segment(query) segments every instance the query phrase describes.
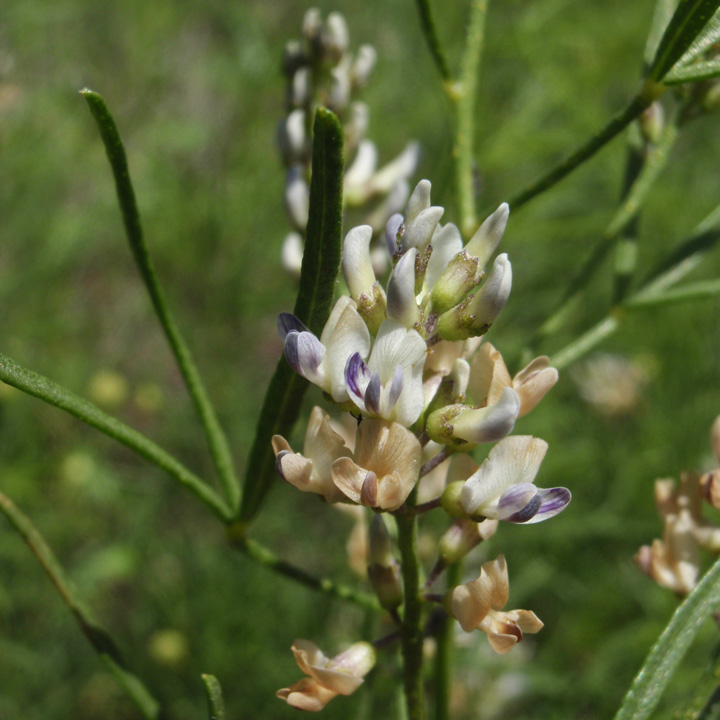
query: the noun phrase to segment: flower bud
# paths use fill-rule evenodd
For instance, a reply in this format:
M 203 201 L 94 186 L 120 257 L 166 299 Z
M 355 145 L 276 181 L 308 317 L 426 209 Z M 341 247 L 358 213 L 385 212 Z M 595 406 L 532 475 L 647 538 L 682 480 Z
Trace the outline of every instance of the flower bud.
M 351 73 L 353 83 L 355 87 L 362 87 L 366 85 L 377 60 L 377 53 L 373 46 L 366 44 L 362 44 L 358 50 L 352 66 Z
M 387 297 L 387 317 L 401 323 L 409 329 L 420 322 L 421 317 L 415 294 L 415 268 L 417 253 L 416 249 L 412 249 L 403 255 L 394 268 L 388 284 Z
M 277 136 L 278 145 L 286 165 L 290 166 L 303 160 L 306 148 L 305 117 L 304 109 L 295 109 L 279 124 Z
M 302 67 L 294 74 L 290 89 L 290 103 L 293 107 L 300 108 L 304 107 L 310 101 L 310 70 L 306 67 Z
M 391 546 L 391 540 L 384 521 L 380 515 L 375 515 L 370 526 L 368 576 L 382 607 L 388 610 L 396 609 L 402 602 L 403 598 L 402 583 L 398 564 L 393 556 Z
M 301 167 L 296 165 L 289 169 L 286 176 L 285 193 L 285 201 L 286 211 L 295 229 L 303 233 L 307 225 L 309 210 L 309 188 L 303 176 L 303 171 Z
M 331 72 L 331 87 L 327 102 L 328 107 L 337 113 L 343 112 L 349 103 L 351 90 L 349 71 L 346 65 L 342 64 L 335 68 Z
M 663 131 L 664 119 L 664 113 L 662 105 L 659 101 L 654 101 L 640 116 L 639 121 L 640 129 L 644 139 L 651 143 L 657 143 L 659 140 Z
M 451 372 L 443 378 L 434 396 L 427 409 L 427 414 L 431 413 L 438 409 L 451 405 L 464 403 L 470 375 L 470 366 L 468 362 L 462 358 L 457 358 L 454 363 Z
M 438 333 L 442 339 L 454 341 L 461 340 L 482 335 L 488 330 L 508 300 L 512 284 L 512 274 L 511 265 L 506 254 L 502 254 L 496 258 L 490 275 L 478 292 L 471 295 L 458 305 L 440 316 L 438 323 Z
M 286 45 L 283 52 L 282 65 L 283 72 L 288 78 L 292 78 L 295 72 L 300 68 L 306 64 L 307 60 L 300 43 L 296 40 L 291 40 Z
M 321 33 L 321 42 L 325 56 L 332 62 L 339 62 L 342 57 L 347 50 L 349 45 L 349 34 L 347 24 L 342 14 L 335 12 L 331 12 L 328 16 Z
M 478 268 L 483 269 L 495 251 L 503 236 L 509 218 L 509 207 L 507 203 L 502 203 L 495 212 L 490 215 L 482 224 L 465 248 L 467 255 L 478 259 Z
M 467 519 L 457 519 L 450 527 L 441 538 L 438 545 L 439 556 L 446 565 L 453 564 L 461 560 L 475 547 L 482 541 L 488 539 L 494 535 L 499 524 L 498 520 L 486 520 L 480 523 Z
M 303 20 L 302 29 L 302 33 L 304 37 L 308 42 L 312 42 L 319 36 L 322 24 L 322 19 L 320 10 L 317 8 L 311 8 L 306 11 Z
M 443 508 L 451 517 L 462 518 L 467 518 L 468 514 L 464 509 L 461 502 L 461 495 L 465 480 L 458 480 L 447 485 L 441 497 L 441 504 Z
M 482 277 L 478 277 L 478 261 L 476 257 L 469 256 L 467 252 L 463 250 L 452 258 L 432 289 L 431 296 L 433 311 L 439 314 L 444 313 L 462 301 L 471 290 L 477 286 Z

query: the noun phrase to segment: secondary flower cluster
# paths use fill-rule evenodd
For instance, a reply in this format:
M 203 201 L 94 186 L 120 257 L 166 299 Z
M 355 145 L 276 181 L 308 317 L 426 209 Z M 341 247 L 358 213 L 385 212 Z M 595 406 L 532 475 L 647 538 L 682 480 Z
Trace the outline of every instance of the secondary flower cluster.
M 642 546 L 634 558 L 636 565 L 659 585 L 673 591 L 682 597 L 689 594 L 697 584 L 700 573 L 700 551 L 705 550 L 713 554 L 720 554 L 720 527 L 702 517 L 703 500 L 720 510 L 720 467 L 701 476 L 693 473 L 683 473 L 678 487 L 673 479 L 660 479 L 655 481 L 655 500 L 658 512 L 664 523 L 663 538 L 654 540 L 650 546 Z M 712 425 L 711 440 L 716 459 L 720 465 L 720 416 Z
M 281 314 L 278 325 L 287 361 L 295 371 L 323 390 L 328 400 L 357 419 L 355 432 L 348 434 L 320 406 L 312 409 L 301 454 L 279 435 L 272 438 L 278 473 L 295 488 L 321 496 L 329 503 L 349 503 L 388 513 L 408 513 L 407 501 L 423 476 L 444 472 L 446 476 L 427 508 L 442 507 L 454 519 L 439 544 L 438 562 L 429 582 L 496 531 L 498 521 L 519 524 L 539 523 L 558 514 L 570 503 L 570 491 L 561 487 L 542 489 L 533 484 L 548 447 L 543 440 L 525 435 L 510 435 L 518 418 L 532 411 L 559 378 L 546 357 L 536 358 L 513 377 L 498 350 L 482 339 L 509 299 L 513 271 L 506 253 L 494 257 L 508 221 L 509 207 L 503 203 L 465 244 L 454 224 L 441 225 L 444 208 L 431 205 L 431 184 L 423 179 L 410 196 L 404 214 L 390 217 L 385 233 L 392 270 L 385 286 L 377 278 L 371 257 L 372 227 L 362 226 L 349 230 L 342 248 L 342 272 L 349 292 L 337 301 L 319 338 L 291 314 Z M 504 610 L 509 594 L 507 567 L 503 556 L 484 564 L 477 580 L 447 590 L 443 606 L 468 632 L 476 628 L 487 634 L 494 651 L 507 653 L 525 634 L 538 632 L 543 624 L 530 610 Z M 368 576 L 382 606 L 395 615 L 404 597 L 387 524 L 376 514 L 369 531 Z M 313 687 L 311 703 L 304 688 L 317 681 L 332 694 L 340 691 L 319 681 L 311 671 L 315 663 L 297 661 L 313 680 L 302 681 L 302 698 L 294 686 L 279 695 L 298 708 L 319 709 L 324 692 Z M 496 443 L 479 467 L 467 454 L 481 444 Z
M 348 207 L 363 207 L 368 210 L 367 221 L 379 234 L 390 215 L 402 208 L 410 193 L 408 179 L 415 171 L 419 158 L 418 142 L 410 141 L 401 154 L 379 169 L 376 144 L 366 137 L 369 124 L 369 108 L 354 98 L 367 84 L 377 59 L 375 49 L 370 45 L 361 45 L 353 55 L 349 50 L 349 33 L 344 17 L 338 12 L 331 12 L 323 22 L 319 9 L 309 9 L 305 15 L 302 27 L 302 41 L 290 41 L 285 48 L 283 70 L 288 82 L 286 98 L 287 115 L 278 126 L 278 145 L 287 170 L 284 195 L 286 213 L 294 230 L 285 238 L 282 256 L 285 268 L 294 274 L 299 274 L 303 251 L 303 240 L 308 217 L 309 187 L 312 147 L 310 131 L 315 107 L 321 105 L 333 111 L 344 125 L 345 155 L 350 161 L 344 175 L 344 201 Z M 375 203 L 371 209 L 365 206 Z

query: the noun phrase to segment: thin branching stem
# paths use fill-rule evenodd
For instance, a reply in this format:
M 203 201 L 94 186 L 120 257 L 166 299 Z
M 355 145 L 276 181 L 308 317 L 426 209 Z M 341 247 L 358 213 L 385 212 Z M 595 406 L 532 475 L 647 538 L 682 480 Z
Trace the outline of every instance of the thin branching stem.
M 608 124 L 590 138 L 576 150 L 539 179 L 509 199 L 509 204 L 512 210 L 518 209 L 534 198 L 548 190 L 595 154 L 603 147 L 620 133 L 652 103 L 656 96 L 648 92 L 642 92 L 633 98 L 626 108 L 613 117 Z
M 434 62 L 443 80 L 448 83 L 451 79 L 451 76 L 446 57 L 437 33 L 435 21 L 429 4 L 429 0 L 416 0 L 422 31 Z
M 459 81 L 447 90 L 455 104 L 456 122 L 453 155 L 455 166 L 455 179 L 461 232 L 468 238 L 477 230 L 476 189 L 474 161 L 475 113 L 477 101 L 477 90 L 484 36 L 485 20 L 488 5 L 487 0 L 472 0 L 470 7 L 470 15 L 465 50 L 462 58 Z
M 449 452 L 447 447 L 445 447 L 425 464 L 422 467 L 420 471 L 420 477 L 423 477 L 428 474 L 449 457 L 451 453 Z
M 87 102 L 100 132 L 113 173 L 120 207 L 127 236 L 133 257 L 186 385 L 200 418 L 220 481 L 231 508 L 236 511 L 240 502 L 240 485 L 233 468 L 233 461 L 226 436 L 219 422 L 213 405 L 208 395 L 189 349 L 170 310 L 156 273 L 143 232 L 124 147 L 114 120 L 101 96 L 87 88 L 80 92 Z
M 258 564 L 313 590 L 348 601 L 366 609 L 379 611 L 381 609 L 376 597 L 367 593 L 355 590 L 327 578 L 319 578 L 312 575 L 300 568 L 280 558 L 270 550 L 259 543 L 249 538 L 233 538 L 233 545 Z
M 160 716 L 160 704 L 150 693 L 138 677 L 128 670 L 115 642 L 101 625 L 93 618 L 91 613 L 77 597 L 54 553 L 41 534 L 27 516 L 4 494 L 0 492 L 0 511 L 28 545 L 75 619 L 87 640 L 111 672 L 122 689 L 133 702 L 146 720 L 158 720 Z
M 422 679 L 423 659 L 422 601 L 419 592 L 419 581 L 420 569 L 417 545 L 417 518 L 413 513 L 395 514 L 398 530 L 398 541 L 401 557 L 404 597 L 403 623 L 401 629 L 403 665 L 403 678 L 408 720 L 423 720 L 425 716 L 424 688 Z M 411 507 L 414 503 L 415 490 L 407 502 Z
M 435 720 L 450 720 L 450 700 L 452 680 L 452 674 L 454 647 L 454 619 L 445 613 L 439 621 L 436 636 L 437 641 L 434 672 L 435 680 Z M 447 576 L 448 588 L 452 588 L 459 583 L 462 563 L 455 563 L 449 567 Z

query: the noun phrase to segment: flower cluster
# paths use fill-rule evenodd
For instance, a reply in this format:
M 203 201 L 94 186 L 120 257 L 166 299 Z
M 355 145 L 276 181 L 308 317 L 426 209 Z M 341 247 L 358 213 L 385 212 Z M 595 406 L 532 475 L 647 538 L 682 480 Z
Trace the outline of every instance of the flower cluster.
M 350 161 L 344 175 L 344 201 L 348 207 L 367 209 L 367 221 L 376 234 L 380 233 L 388 217 L 403 207 L 410 193 L 408 178 L 415 172 L 419 159 L 418 142 L 410 141 L 401 154 L 382 167 L 378 167 L 378 151 L 375 143 L 366 137 L 369 124 L 369 110 L 366 104 L 354 98 L 367 84 L 377 59 L 375 48 L 364 43 L 353 55 L 349 50 L 349 33 L 344 17 L 338 12 L 331 12 L 323 22 L 319 9 L 309 9 L 305 15 L 302 27 L 302 41 L 290 41 L 285 48 L 283 70 L 287 80 L 286 115 L 279 125 L 277 135 L 278 145 L 286 168 L 285 209 L 293 230 L 285 239 L 282 256 L 285 269 L 294 274 L 299 274 L 303 251 L 303 240 L 308 217 L 309 199 L 309 181 L 312 147 L 310 131 L 315 107 L 321 105 L 333 111 L 344 124 L 345 154 Z
M 384 232 L 392 270 L 386 283 L 380 283 L 371 256 L 372 227 L 363 225 L 347 232 L 342 249 L 342 271 L 349 294 L 339 297 L 319 337 L 291 314 L 282 314 L 277 322 L 287 361 L 296 372 L 323 390 L 328 401 L 357 420 L 352 433 L 340 428 L 320 406 L 312 409 L 301 454 L 279 435 L 272 438 L 278 473 L 295 488 L 321 496 L 327 502 L 369 507 L 377 513 L 406 514 L 442 507 L 451 517 L 450 526 L 438 544 L 438 560 L 425 588 L 433 584 L 447 565 L 453 564 L 495 533 L 499 522 L 528 525 L 546 520 L 561 512 L 570 502 L 570 492 L 562 487 L 543 489 L 533 484 L 548 447 L 544 440 L 526 435 L 510 435 L 518 419 L 534 409 L 559 378 L 546 356 L 535 359 L 513 376 L 496 347 L 482 339 L 507 303 L 512 283 L 512 266 L 506 254 L 495 255 L 509 219 L 509 206 L 502 204 L 465 244 L 454 224 L 441 225 L 444 209 L 431 204 L 431 184 L 423 179 L 410 196 L 404 214 L 391 216 Z M 447 613 L 458 619 L 464 630 L 481 629 L 496 652 L 508 652 L 525 634 L 538 632 L 543 624 L 530 610 L 504 610 L 509 594 L 507 566 L 502 556 L 484 564 L 477 580 L 447 590 L 443 603 Z M 376 514 L 369 532 L 368 576 L 381 604 L 397 620 L 403 596 L 399 567 L 392 553 L 391 528 Z M 301 681 L 302 701 L 296 685 L 279 695 L 298 707 L 317 709 L 338 690 L 313 675 L 314 662 L 297 660 L 312 680 Z M 422 478 L 432 475 L 434 492 L 421 506 L 412 494 Z M 496 443 L 479 467 L 468 454 L 481 444 Z
M 702 516 L 702 503 L 704 499 L 715 508 L 720 510 L 720 467 L 701 476 L 693 473 L 683 473 L 678 487 L 673 479 L 660 479 L 655 482 L 655 502 L 664 526 L 662 539 L 655 539 L 650 546 L 642 546 L 634 558 L 636 565 L 659 585 L 673 591 L 682 597 L 689 594 L 698 582 L 700 571 L 700 551 L 705 550 L 713 554 L 720 554 L 720 526 L 710 522 Z M 720 465 L 720 416 L 712 425 L 711 440 L 716 459 Z

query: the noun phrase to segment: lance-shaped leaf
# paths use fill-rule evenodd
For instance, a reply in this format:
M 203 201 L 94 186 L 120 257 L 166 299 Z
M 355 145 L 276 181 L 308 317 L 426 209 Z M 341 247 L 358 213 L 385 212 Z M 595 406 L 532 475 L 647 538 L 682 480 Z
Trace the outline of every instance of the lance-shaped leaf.
M 10 358 L 0 353 L 0 381 L 1 381 L 65 411 L 123 444 L 142 457 L 169 473 L 174 479 L 193 493 L 221 519 L 227 521 L 232 517 L 232 511 L 224 500 L 209 486 L 172 456 L 141 433 L 105 413 L 96 406 L 49 379 L 21 366 Z
M 53 552 L 41 534 L 26 515 L 20 511 L 8 497 L 0 492 L 0 511 L 28 545 L 38 560 L 72 614 L 86 638 L 114 676 L 120 686 L 137 707 L 146 720 L 157 720 L 160 716 L 160 705 L 144 686 L 140 679 L 128 670 L 115 643 L 105 629 L 95 621 L 90 612 L 76 596 L 75 592 Z
M 293 314 L 319 337 L 330 313 L 341 254 L 343 145 L 342 129 L 337 117 L 326 108 L 318 108 L 315 115 L 310 196 L 310 207 L 299 289 Z M 258 422 L 255 437 L 247 465 L 240 519 L 244 523 L 249 522 L 257 513 L 275 475 L 275 458 L 271 443 L 272 435 L 287 436 L 298 416 L 303 395 L 308 385 L 307 381 L 293 371 L 283 357 L 279 362 L 266 394 Z
M 701 32 L 707 26 L 720 4 L 720 0 L 681 0 L 662 37 L 649 71 L 649 81 L 660 82 L 672 68 L 681 58 L 694 42 L 702 38 Z
M 701 62 L 675 68 L 663 79 L 666 84 L 671 85 L 708 80 L 720 76 L 720 60 L 711 60 L 713 61 Z
M 208 716 L 209 720 L 225 720 L 226 716 L 221 686 L 217 678 L 212 675 L 206 674 L 202 674 L 202 679 L 204 684 L 208 705 Z
M 668 683 L 700 629 L 720 602 L 720 561 L 717 561 L 678 609 L 647 657 L 616 715 L 614 720 L 644 720 L 650 716 L 660 700 Z
M 186 386 L 195 406 L 202 424 L 216 469 L 227 498 L 234 512 L 240 504 L 240 490 L 227 440 L 188 347 L 171 313 L 154 268 L 143 232 L 124 147 L 114 120 L 101 96 L 87 88 L 80 92 L 87 102 L 99 129 L 114 176 L 119 204 L 132 254 L 159 320 L 175 358 Z

